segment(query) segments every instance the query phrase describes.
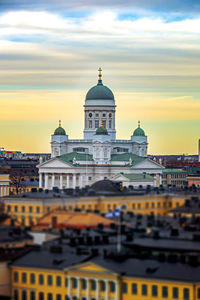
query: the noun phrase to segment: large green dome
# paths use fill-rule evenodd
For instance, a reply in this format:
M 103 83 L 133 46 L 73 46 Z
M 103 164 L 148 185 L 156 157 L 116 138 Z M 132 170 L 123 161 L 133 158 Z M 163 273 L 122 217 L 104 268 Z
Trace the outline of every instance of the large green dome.
M 97 85 L 94 86 L 87 92 L 85 102 L 86 105 L 115 105 L 115 103 L 114 96 L 112 92 L 108 87 L 103 85 L 101 77 L 102 77 L 101 72 L 102 71 L 100 67 L 99 69 L 99 79 Z
M 140 129 L 140 122 L 138 122 L 138 128 L 134 130 L 133 135 L 134 136 L 145 136 L 145 132 L 144 131 L 141 127 Z
M 59 121 L 59 126 L 56 130 L 55 128 L 54 135 L 66 135 L 66 134 L 65 130 L 61 127 L 61 121 Z

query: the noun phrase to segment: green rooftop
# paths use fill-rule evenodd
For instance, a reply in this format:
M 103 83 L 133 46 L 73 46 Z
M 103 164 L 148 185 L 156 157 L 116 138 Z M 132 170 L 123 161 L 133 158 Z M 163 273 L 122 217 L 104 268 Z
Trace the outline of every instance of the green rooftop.
M 60 156 L 57 156 L 57 158 L 63 161 L 73 165 L 73 160 L 75 159 L 77 161 L 93 161 L 92 155 L 88 154 L 82 154 L 75 152 L 70 152 L 72 153 L 68 153 Z
M 181 169 L 169 169 L 165 168 L 167 169 L 163 169 L 163 173 L 166 174 L 172 174 L 170 173 L 175 174 L 177 173 L 180 174 L 182 173 L 183 174 L 187 173 L 187 172 Z
M 146 180 L 150 181 L 149 180 L 153 181 L 153 177 L 146 173 L 136 174 L 125 174 L 121 173 L 123 176 L 131 180 Z
M 141 157 L 131 153 L 124 153 L 120 154 L 112 154 L 111 157 L 111 161 L 126 161 L 128 164 L 131 158 L 132 161 L 132 165 L 135 165 L 147 159 L 145 158 L 147 157 Z

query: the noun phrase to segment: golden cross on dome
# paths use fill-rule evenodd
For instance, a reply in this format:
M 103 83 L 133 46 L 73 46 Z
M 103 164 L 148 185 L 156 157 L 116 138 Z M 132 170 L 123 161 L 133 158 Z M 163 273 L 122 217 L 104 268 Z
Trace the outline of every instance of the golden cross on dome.
M 59 120 L 59 128 L 61 128 L 61 120 Z
M 101 80 L 102 74 L 101 75 L 102 70 L 100 66 L 98 70 L 99 74 L 98 77 L 99 75 L 99 80 Z
M 140 121 L 138 121 L 138 128 L 140 128 Z

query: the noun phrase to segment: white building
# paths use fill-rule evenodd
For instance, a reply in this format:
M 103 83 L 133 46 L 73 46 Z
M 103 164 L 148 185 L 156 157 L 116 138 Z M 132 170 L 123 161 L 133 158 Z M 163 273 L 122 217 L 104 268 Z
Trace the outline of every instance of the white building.
M 115 112 L 116 108 L 114 96 L 111 90 L 107 87 L 103 85 L 101 77 L 101 69 L 99 69 L 99 79 L 97 85 L 91 88 L 87 93 L 84 106 L 85 116 L 85 124 L 83 133 L 84 138 L 79 140 L 75 139 L 70 139 L 62 127 L 60 122 L 51 139 L 51 159 L 39 165 L 40 188 L 51 189 L 54 187 L 67 188 L 83 187 L 87 185 L 90 185 L 99 180 L 105 179 L 116 180 L 119 174 L 141 174 L 146 173 L 153 176 L 152 185 L 157 185 L 161 184 L 161 176 L 163 167 L 154 161 L 147 158 L 147 137 L 138 122 L 138 127 L 133 133 L 129 140 L 116 140 L 115 117 Z M 151 181 L 143 180 L 141 176 L 141 185 Z M 128 177 L 120 176 L 122 180 Z

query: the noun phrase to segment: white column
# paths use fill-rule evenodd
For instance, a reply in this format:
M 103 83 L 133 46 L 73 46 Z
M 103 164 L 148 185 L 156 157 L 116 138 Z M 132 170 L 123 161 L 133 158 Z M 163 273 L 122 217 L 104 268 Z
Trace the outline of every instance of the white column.
M 89 287 L 90 289 L 89 283 L 89 279 L 87 279 L 87 290 L 86 299 L 88 300 L 89 298 Z
M 96 281 L 96 299 L 99 299 L 99 282 L 97 278 Z
M 71 278 L 72 277 L 68 276 L 68 295 L 70 298 L 71 300 Z
M 79 178 L 79 187 L 82 188 L 83 186 L 83 177 L 80 173 Z
M 63 175 L 61 173 L 60 178 L 60 189 L 63 189 Z
M 48 174 L 45 174 L 45 189 L 48 189 Z
M 7 196 L 7 189 L 5 185 L 4 188 L 4 196 Z
M 0 185 L 0 196 L 2 196 L 2 187 Z
M 86 185 L 88 185 L 88 175 L 86 175 Z
M 39 173 L 39 188 L 42 188 L 42 173 Z
M 68 189 L 69 187 L 69 175 L 67 175 L 66 178 L 66 185 Z
M 109 288 L 108 280 L 106 280 L 106 298 L 104 299 L 108 300 L 108 296 Z
M 115 281 L 115 300 L 118 300 L 118 296 L 119 292 L 118 289 L 119 291 L 119 286 L 117 281 Z
M 55 174 L 52 174 L 52 189 L 55 185 Z
M 77 296 L 79 300 L 80 297 L 80 278 L 78 277 L 76 277 L 77 281 Z
M 162 182 L 162 176 L 163 175 L 159 174 L 159 183 L 161 186 Z
M 76 176 L 77 175 L 73 174 L 73 189 L 75 189 L 76 185 Z

